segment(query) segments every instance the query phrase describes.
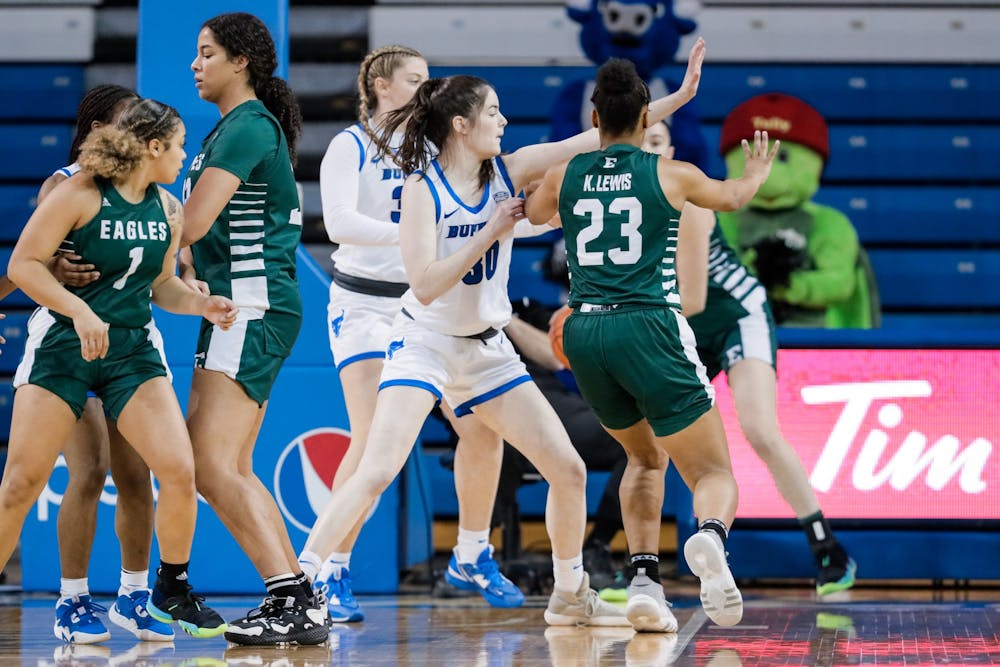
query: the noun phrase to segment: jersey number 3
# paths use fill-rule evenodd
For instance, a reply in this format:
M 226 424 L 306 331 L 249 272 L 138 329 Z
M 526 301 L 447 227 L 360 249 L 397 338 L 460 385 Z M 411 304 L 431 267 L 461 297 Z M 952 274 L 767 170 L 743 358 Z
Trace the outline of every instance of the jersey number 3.
M 614 215 L 627 214 L 627 221 L 621 224 L 620 236 L 627 241 L 625 249 L 618 247 L 609 249 L 606 253 L 607 258 L 616 265 L 630 265 L 638 262 L 642 254 L 642 237 L 638 230 L 642 222 L 642 204 L 637 197 L 620 197 L 612 200 L 607 208 L 607 212 Z M 605 207 L 602 201 L 595 198 L 585 198 L 577 201 L 573 209 L 574 215 L 590 217 L 590 223 L 579 232 L 576 239 L 577 261 L 580 266 L 598 266 L 605 264 L 605 252 L 601 250 L 587 250 L 587 244 L 597 240 L 604 230 Z

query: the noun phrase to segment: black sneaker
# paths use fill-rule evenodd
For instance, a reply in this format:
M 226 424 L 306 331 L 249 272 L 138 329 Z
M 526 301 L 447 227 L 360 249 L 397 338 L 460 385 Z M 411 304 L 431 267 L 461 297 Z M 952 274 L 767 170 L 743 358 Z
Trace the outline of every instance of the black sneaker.
M 609 545 L 599 542 L 592 542 L 585 545 L 582 552 L 584 569 L 589 573 L 592 587 L 598 590 L 610 587 L 614 583 L 616 569 L 613 562 Z
M 327 642 L 329 631 L 324 611 L 298 601 L 293 597 L 280 597 L 267 596 L 256 609 L 250 611 L 246 617 L 230 623 L 224 637 L 230 642 L 241 645 L 254 646 L 317 645 Z
M 184 583 L 184 593 L 167 595 L 163 590 L 158 580 L 147 602 L 147 612 L 154 618 L 164 623 L 177 622 L 186 633 L 196 638 L 213 638 L 227 631 L 227 624 L 219 614 L 204 604 L 205 597 L 193 593 L 191 585 Z

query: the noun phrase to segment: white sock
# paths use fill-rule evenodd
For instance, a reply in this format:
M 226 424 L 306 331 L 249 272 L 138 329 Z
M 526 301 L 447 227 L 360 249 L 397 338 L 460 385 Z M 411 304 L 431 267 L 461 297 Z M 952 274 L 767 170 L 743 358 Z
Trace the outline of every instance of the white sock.
M 558 559 L 553 555 L 554 588 L 564 592 L 575 594 L 579 589 L 583 581 L 584 573 L 582 551 L 578 556 L 570 559 Z
M 490 530 L 476 531 L 471 531 L 459 527 L 458 534 L 457 545 L 455 550 L 456 558 L 459 563 L 471 564 L 475 564 L 483 550 L 489 546 L 489 540 Z
M 61 578 L 60 595 L 60 599 L 66 599 L 83 595 L 89 595 L 88 577 L 77 579 L 73 579 Z
M 323 563 L 322 559 L 319 555 L 312 551 L 304 550 L 298 557 L 299 564 L 304 574 L 312 581 L 316 581 L 322 567 Z
M 351 552 L 332 552 L 324 564 L 320 574 L 320 580 L 325 581 L 332 576 L 339 579 L 343 569 L 350 569 Z
M 119 596 L 123 595 L 128 596 L 135 592 L 148 589 L 148 570 L 138 571 L 135 572 L 122 569 L 120 577 L 120 587 L 118 593 Z

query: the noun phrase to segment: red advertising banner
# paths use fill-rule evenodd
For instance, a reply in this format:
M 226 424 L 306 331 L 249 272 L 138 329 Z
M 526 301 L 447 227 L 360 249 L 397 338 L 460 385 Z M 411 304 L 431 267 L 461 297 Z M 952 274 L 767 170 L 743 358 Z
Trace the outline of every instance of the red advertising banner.
M 1000 519 L 1000 455 L 992 444 L 1000 440 L 1000 350 L 873 350 L 780 350 L 778 366 L 778 415 L 784 436 L 798 452 L 827 518 L 885 519 Z M 767 469 L 740 432 L 731 394 L 723 375 L 716 379 L 717 399 L 724 420 L 740 494 L 738 516 L 746 518 L 791 518 L 793 514 L 778 492 Z

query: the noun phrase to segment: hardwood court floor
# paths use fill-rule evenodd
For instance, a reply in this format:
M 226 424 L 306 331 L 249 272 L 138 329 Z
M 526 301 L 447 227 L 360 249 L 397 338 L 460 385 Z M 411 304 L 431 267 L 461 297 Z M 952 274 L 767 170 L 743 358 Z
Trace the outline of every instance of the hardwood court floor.
M 420 595 L 361 597 L 366 622 L 334 628 L 328 646 L 281 649 L 227 648 L 224 639 L 196 640 L 181 634 L 172 644 L 138 643 L 124 631 L 109 624 L 113 639 L 101 645 L 68 646 L 52 636 L 54 599 L 0 595 L 0 667 L 121 667 L 127 665 L 194 667 L 318 667 L 322 665 L 464 665 L 483 667 L 548 664 L 552 667 L 692 665 L 711 667 L 747 667 L 759 665 L 941 665 L 1000 664 L 1000 590 L 862 589 L 840 594 L 835 600 L 819 601 L 806 589 L 744 589 L 746 607 L 743 622 L 734 628 L 718 628 L 701 611 L 694 586 L 667 584 L 681 629 L 676 635 L 636 634 L 631 629 L 547 628 L 542 618 L 546 597 L 530 597 L 525 607 L 515 610 L 491 610 L 479 598 L 442 600 Z M 229 619 L 240 615 L 257 599 L 213 597 L 208 601 Z

